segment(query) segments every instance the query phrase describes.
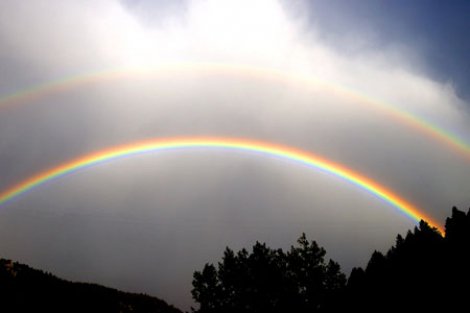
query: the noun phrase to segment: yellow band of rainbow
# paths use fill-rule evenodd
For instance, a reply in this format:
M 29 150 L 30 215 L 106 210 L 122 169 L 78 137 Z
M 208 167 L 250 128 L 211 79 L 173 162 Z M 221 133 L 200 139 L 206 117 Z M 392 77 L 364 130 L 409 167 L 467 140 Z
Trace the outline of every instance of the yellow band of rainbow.
M 190 137 L 182 138 L 167 138 L 136 142 L 125 145 L 116 146 L 83 156 L 32 176 L 0 193 L 0 206 L 34 188 L 54 179 L 78 170 L 123 157 L 129 157 L 140 154 L 160 152 L 167 150 L 198 148 L 206 148 L 244 151 L 255 153 L 266 156 L 277 157 L 305 165 L 314 169 L 318 169 L 343 179 L 384 200 L 416 222 L 424 220 L 444 234 L 444 228 L 428 216 L 419 208 L 399 196 L 391 190 L 367 177 L 352 170 L 342 165 L 323 158 L 312 153 L 289 147 L 265 142 L 234 138 Z

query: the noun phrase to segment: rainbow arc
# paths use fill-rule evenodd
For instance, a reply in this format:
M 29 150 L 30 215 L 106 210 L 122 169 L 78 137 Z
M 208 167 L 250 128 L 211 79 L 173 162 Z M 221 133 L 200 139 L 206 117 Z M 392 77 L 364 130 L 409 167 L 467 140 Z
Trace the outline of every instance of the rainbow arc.
M 444 230 L 442 226 L 429 216 L 421 209 L 406 200 L 388 188 L 369 178 L 342 165 L 308 152 L 294 148 L 270 143 L 258 141 L 234 138 L 202 137 L 186 137 L 184 138 L 164 138 L 138 142 L 113 147 L 80 157 L 32 176 L 0 193 L 0 206 L 46 183 L 70 173 L 124 157 L 131 157 L 136 155 L 161 152 L 169 150 L 202 148 L 207 149 L 221 149 L 229 151 L 242 151 L 256 153 L 265 156 L 276 157 L 304 165 L 310 168 L 320 170 L 342 179 L 382 199 L 416 222 L 424 220 L 444 234 Z
M 463 138 L 440 126 L 412 113 L 393 105 L 379 100 L 352 89 L 332 82 L 324 81 L 308 75 L 292 73 L 287 73 L 274 69 L 235 64 L 213 63 L 187 63 L 166 64 L 153 68 L 146 69 L 138 68 L 128 68 L 98 71 L 72 76 L 23 89 L 7 95 L 0 97 L 0 109 L 13 106 L 77 88 L 99 82 L 111 82 L 119 80 L 141 78 L 193 72 L 248 77 L 256 79 L 270 79 L 281 82 L 297 84 L 307 86 L 313 86 L 354 101 L 365 106 L 385 113 L 400 124 L 405 125 L 445 145 L 452 150 L 457 152 L 470 160 L 470 144 Z

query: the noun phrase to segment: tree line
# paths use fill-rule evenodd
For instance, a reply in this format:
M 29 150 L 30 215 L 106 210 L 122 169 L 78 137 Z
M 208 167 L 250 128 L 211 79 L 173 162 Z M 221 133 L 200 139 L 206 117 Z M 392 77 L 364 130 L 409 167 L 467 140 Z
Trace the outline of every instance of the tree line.
M 296 244 L 287 251 L 269 248 L 265 243 L 256 242 L 250 251 L 243 249 L 236 252 L 227 247 L 221 261 L 216 264 L 206 264 L 202 270 L 194 272 L 192 295 L 198 305 L 198 309 L 192 308 L 193 313 L 244 313 L 267 312 L 277 313 L 288 312 L 374 312 L 398 310 L 403 311 L 434 311 L 441 310 L 447 312 L 468 311 L 470 306 L 468 299 L 470 292 L 470 210 L 466 214 L 454 207 L 450 218 L 446 219 L 444 236 L 423 221 L 405 236 L 397 235 L 395 244 L 384 254 L 375 250 L 365 268 L 354 268 L 348 279 L 334 260 L 325 260 L 326 251 L 314 241 L 309 241 L 303 233 Z
M 206 264 L 203 269 L 194 273 L 192 295 L 198 307 L 190 309 L 194 313 L 229 313 L 340 312 L 425 311 L 464 312 L 469 311 L 470 277 L 470 209 L 467 214 L 454 207 L 451 216 L 445 221 L 445 235 L 443 236 L 423 221 L 404 236 L 398 235 L 394 245 L 385 253 L 375 251 L 364 268 L 354 268 L 347 279 L 337 262 L 325 259 L 326 251 L 317 242 L 308 240 L 305 234 L 301 235 L 296 244 L 286 250 L 269 248 L 265 243 L 257 242 L 250 250 L 244 249 L 237 251 L 227 248 L 218 264 Z M 67 282 L 52 275 L 9 260 L 0 259 L 0 312 L 93 312 L 176 313 L 181 311 L 160 299 L 140 294 L 127 293 L 93 284 Z

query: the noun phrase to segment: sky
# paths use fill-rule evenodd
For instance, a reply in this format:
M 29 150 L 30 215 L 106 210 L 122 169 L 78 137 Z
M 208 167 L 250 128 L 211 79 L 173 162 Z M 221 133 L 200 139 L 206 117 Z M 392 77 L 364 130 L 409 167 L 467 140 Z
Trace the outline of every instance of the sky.
M 442 223 L 454 204 L 464 210 L 470 206 L 470 63 L 469 22 L 469 1 L 399 1 L 164 0 L 25 1 L 1 0 L 0 21 L 0 191 L 40 172 L 78 157 L 113 146 L 147 139 L 198 136 L 242 138 L 280 144 L 311 152 L 356 171 L 390 189 Z M 414 227 L 415 222 L 384 201 L 357 186 L 321 171 L 263 155 L 217 149 L 182 150 L 123 158 L 79 171 L 38 187 L 0 206 L 0 255 L 37 267 L 71 280 L 95 282 L 119 289 L 156 295 L 185 310 L 193 305 L 190 294 L 192 274 L 207 262 L 218 262 L 226 245 L 238 250 L 262 240 L 272 247 L 288 248 L 303 232 L 323 246 L 347 274 L 355 266 L 364 266 L 374 250 L 386 250 L 394 241 L 396 235 Z

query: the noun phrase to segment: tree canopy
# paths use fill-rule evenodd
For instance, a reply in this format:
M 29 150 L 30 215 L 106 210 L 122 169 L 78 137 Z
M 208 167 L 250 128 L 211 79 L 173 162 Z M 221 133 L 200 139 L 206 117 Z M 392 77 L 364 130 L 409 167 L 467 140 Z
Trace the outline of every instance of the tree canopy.
M 285 252 L 280 249 L 271 249 L 264 243 L 256 242 L 250 253 L 245 249 L 235 252 L 229 248 L 225 250 L 222 260 L 216 266 L 212 264 L 206 264 L 202 270 L 194 273 L 193 288 L 192 293 L 194 298 L 200 305 L 199 309 L 192 311 L 202 313 L 225 312 L 317 312 L 331 298 L 346 285 L 346 276 L 341 273 L 339 264 L 332 260 L 326 261 L 325 257 L 326 251 L 314 241 L 309 242 L 304 233 L 298 240 L 296 246 L 292 246 L 289 251 Z

